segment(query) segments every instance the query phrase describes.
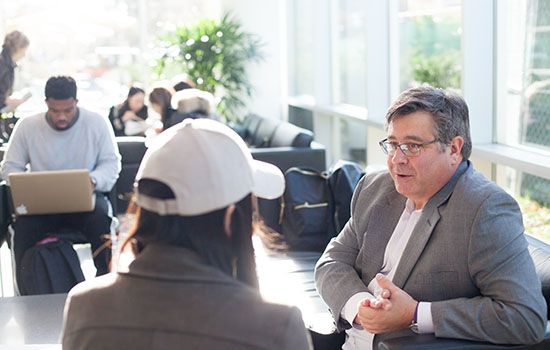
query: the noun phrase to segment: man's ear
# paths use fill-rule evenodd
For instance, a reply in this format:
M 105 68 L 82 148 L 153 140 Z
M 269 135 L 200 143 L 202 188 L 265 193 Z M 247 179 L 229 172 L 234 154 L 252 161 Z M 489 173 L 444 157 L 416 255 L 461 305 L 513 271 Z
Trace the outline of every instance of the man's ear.
M 460 136 L 455 136 L 451 141 L 449 146 L 451 159 L 451 164 L 454 165 L 461 162 L 462 160 L 462 153 L 461 153 L 464 142 L 463 138 Z
M 223 223 L 224 229 L 225 232 L 228 237 L 231 237 L 232 234 L 231 229 L 231 219 L 233 214 L 235 210 L 235 206 L 236 205 L 232 204 L 231 205 L 227 207 L 224 215 L 224 219 Z

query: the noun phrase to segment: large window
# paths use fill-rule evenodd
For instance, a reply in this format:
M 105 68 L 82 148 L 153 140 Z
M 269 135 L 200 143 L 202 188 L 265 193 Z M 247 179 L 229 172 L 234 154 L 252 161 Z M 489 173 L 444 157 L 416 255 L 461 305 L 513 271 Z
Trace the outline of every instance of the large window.
M 347 120 L 340 120 L 341 141 L 339 158 L 342 159 L 356 162 L 364 168 L 367 164 L 366 163 L 367 158 L 366 151 L 366 138 L 367 134 L 366 127 L 360 123 Z
M 461 0 L 399 0 L 399 55 L 400 59 L 399 76 L 400 91 L 425 82 L 437 87 L 460 89 L 461 70 Z
M 517 1 L 504 1 L 500 3 L 503 8 L 499 13 L 499 43 L 501 47 L 497 60 L 500 67 L 499 83 L 499 108 L 497 118 L 498 125 L 497 138 L 498 142 L 515 146 L 520 145 L 537 148 L 543 151 L 550 151 L 550 0 L 519 0 Z
M 333 51 L 337 57 L 335 64 L 338 75 L 334 101 L 344 103 L 366 107 L 366 51 L 367 47 L 366 36 L 366 1 L 343 0 L 339 0 L 337 14 L 337 37 L 334 44 Z
M 154 2 L 142 0 L 98 0 L 94 1 L 76 0 L 42 1 L 26 0 L 0 2 L 0 33 L 3 39 L 5 33 L 16 29 L 25 33 L 30 38 L 30 45 L 26 57 L 21 61 L 16 76 L 15 90 L 27 90 L 33 93 L 33 98 L 18 109 L 19 116 L 32 113 L 44 109 L 43 98 L 43 91 L 46 79 L 53 75 L 64 74 L 71 75 L 77 80 L 81 105 L 97 111 L 105 116 L 110 105 L 121 102 L 128 90 L 128 84 L 135 81 L 140 81 L 145 84 L 151 81 L 149 65 L 151 58 L 150 52 L 158 34 L 169 26 L 182 21 L 193 20 L 202 15 L 219 16 L 219 0 L 159 0 Z
M 289 85 L 289 94 L 294 96 L 301 95 L 314 95 L 314 49 L 313 44 L 314 36 L 313 8 L 315 4 L 313 0 L 290 1 L 290 18 L 287 42 L 289 43 L 289 56 L 289 75 L 288 79 Z
M 548 191 L 547 180 L 543 178 L 524 173 L 516 169 L 500 165 L 497 166 L 498 180 L 498 184 L 514 195 L 522 211 L 525 232 L 536 236 L 550 242 L 550 192 Z M 530 185 L 526 186 L 525 178 L 528 178 L 527 183 Z
M 550 0 L 511 0 L 499 2 L 498 20 L 498 48 L 497 63 L 498 67 L 497 80 L 498 100 L 496 118 L 497 127 L 496 138 L 499 143 L 530 149 L 534 152 L 550 153 Z M 523 174 L 517 177 L 516 192 L 546 205 L 550 205 L 550 180 L 528 174 Z

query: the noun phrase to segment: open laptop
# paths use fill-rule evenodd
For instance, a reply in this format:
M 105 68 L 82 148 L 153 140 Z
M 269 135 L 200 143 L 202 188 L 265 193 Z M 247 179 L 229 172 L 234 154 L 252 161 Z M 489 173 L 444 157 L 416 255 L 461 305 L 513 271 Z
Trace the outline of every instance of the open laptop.
M 85 169 L 78 169 L 76 170 L 46 171 L 35 172 L 13 173 L 9 174 L 9 179 L 14 208 L 16 215 L 62 214 L 63 213 L 86 212 L 93 210 L 95 205 L 95 197 L 93 194 L 89 171 Z

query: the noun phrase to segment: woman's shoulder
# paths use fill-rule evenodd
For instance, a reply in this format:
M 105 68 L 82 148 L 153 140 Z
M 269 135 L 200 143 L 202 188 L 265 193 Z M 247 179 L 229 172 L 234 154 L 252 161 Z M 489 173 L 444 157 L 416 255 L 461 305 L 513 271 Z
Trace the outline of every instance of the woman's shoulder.
M 117 277 L 113 272 L 90 280 L 83 281 L 75 286 L 69 291 L 66 302 L 66 308 L 69 307 L 72 314 L 78 314 L 82 313 L 87 314 L 93 313 L 97 305 L 102 305 L 109 300 L 108 292 L 112 289 Z
M 115 284 L 116 278 L 116 273 L 109 273 L 90 280 L 83 281 L 71 289 L 68 295 L 68 298 L 78 298 L 84 296 L 90 296 L 101 292 L 111 287 Z

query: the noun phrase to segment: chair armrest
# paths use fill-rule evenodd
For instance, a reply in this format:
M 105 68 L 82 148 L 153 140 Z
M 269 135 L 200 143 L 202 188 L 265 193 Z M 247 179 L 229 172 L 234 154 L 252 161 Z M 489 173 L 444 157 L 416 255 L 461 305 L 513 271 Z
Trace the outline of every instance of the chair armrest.
M 502 350 L 506 349 L 523 350 L 540 350 L 550 348 L 550 324 L 547 322 L 546 334 L 542 343 L 531 345 L 500 345 L 488 343 L 463 340 L 443 338 L 437 338 L 432 334 L 413 335 L 382 340 L 378 344 L 378 350 Z

